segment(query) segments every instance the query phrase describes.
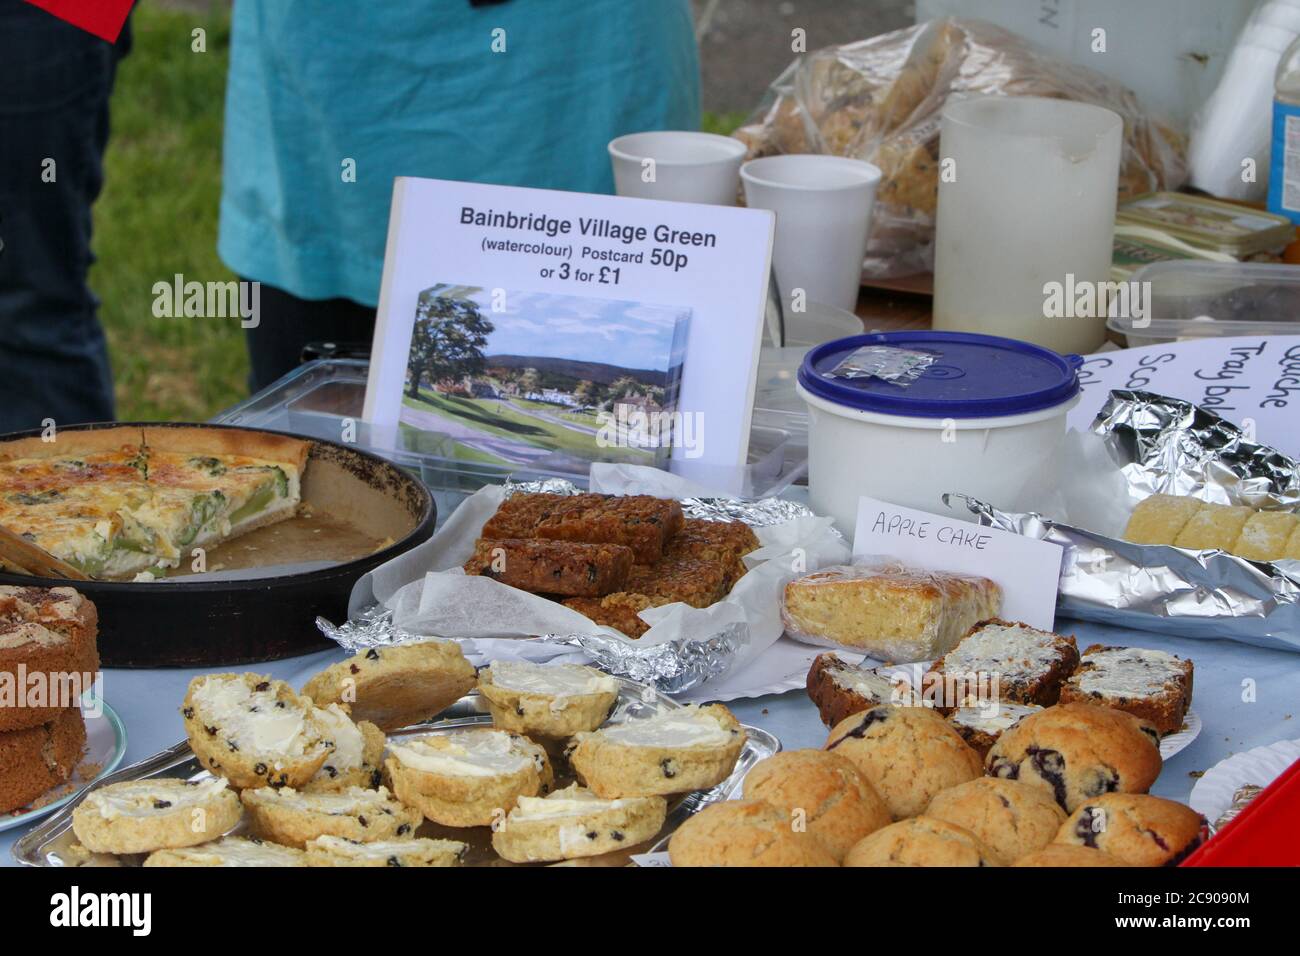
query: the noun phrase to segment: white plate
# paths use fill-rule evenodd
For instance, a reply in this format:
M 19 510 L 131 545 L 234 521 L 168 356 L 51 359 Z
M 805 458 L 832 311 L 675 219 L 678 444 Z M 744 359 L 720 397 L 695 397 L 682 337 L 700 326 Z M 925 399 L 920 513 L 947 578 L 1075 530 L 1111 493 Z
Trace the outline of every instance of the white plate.
M 1193 787 L 1189 802 L 1190 807 L 1200 813 L 1213 825 L 1224 812 L 1231 807 L 1234 793 L 1239 788 L 1248 784 L 1267 786 L 1300 757 L 1300 740 L 1284 740 L 1233 755 L 1221 761 L 1208 770 Z
M 98 765 L 100 771 L 92 777 L 85 777 L 75 771 L 70 780 L 56 789 L 65 791 L 62 797 L 34 809 L 22 809 L 0 815 L 0 831 L 29 824 L 61 808 L 85 786 L 98 780 L 115 770 L 125 755 L 127 738 L 125 726 L 119 717 L 106 702 L 99 702 L 98 713 L 91 707 L 93 691 L 88 691 L 81 702 L 86 726 L 86 748 L 77 768 L 87 763 Z

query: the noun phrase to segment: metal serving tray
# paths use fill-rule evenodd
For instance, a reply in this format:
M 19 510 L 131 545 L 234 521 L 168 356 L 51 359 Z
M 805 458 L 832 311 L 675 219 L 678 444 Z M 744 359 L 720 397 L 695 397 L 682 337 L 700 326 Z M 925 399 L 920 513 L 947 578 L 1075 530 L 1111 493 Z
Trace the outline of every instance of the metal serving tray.
M 71 850 L 76 841 L 71 825 L 72 812 L 90 790 L 114 782 L 159 778 L 176 778 L 196 781 L 211 778 L 184 740 L 169 748 L 112 773 L 77 794 L 62 809 L 15 842 L 11 853 L 18 862 L 30 866 L 71 866 L 99 864 L 137 866 L 143 862 L 143 855 L 92 858 L 92 862 L 84 863 Z M 782 749 L 778 738 L 764 730 L 746 725 L 747 740 L 731 776 L 716 787 L 670 798 L 667 817 L 663 829 L 647 842 L 599 856 L 566 861 L 567 865 L 622 866 L 630 864 L 632 857 L 662 842 L 690 816 L 713 803 L 731 798 L 751 766 Z M 492 725 L 485 703 L 476 690 L 458 700 L 435 720 L 402 728 L 387 735 L 390 739 Z M 646 718 L 684 706 L 650 687 L 618 677 L 620 694 L 605 725 Z M 470 866 L 516 866 L 498 857 L 491 848 L 491 831 L 489 827 L 451 828 L 425 821 L 415 836 L 463 841 L 469 847 L 463 864 Z M 562 743 L 546 744 L 556 772 L 556 787 L 565 787 L 574 781 L 573 773 L 560 754 Z M 246 831 L 242 822 L 230 833 L 239 834 Z

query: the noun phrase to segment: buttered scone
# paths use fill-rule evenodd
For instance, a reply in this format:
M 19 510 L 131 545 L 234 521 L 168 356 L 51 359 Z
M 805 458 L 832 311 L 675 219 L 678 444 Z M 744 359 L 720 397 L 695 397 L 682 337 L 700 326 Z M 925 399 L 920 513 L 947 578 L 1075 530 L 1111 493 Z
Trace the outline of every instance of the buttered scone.
M 838 863 L 821 841 L 796 826 L 788 813 L 758 800 L 728 800 L 711 804 L 687 819 L 675 832 L 669 841 L 669 856 L 674 867 L 834 867 Z
M 933 797 L 941 791 L 981 776 L 980 758 L 941 716 L 927 708 L 879 705 L 864 712 L 850 716 L 832 729 L 825 748 L 853 762 L 883 798 L 894 818 L 901 819 L 921 814 Z
M 513 862 L 552 861 L 594 856 L 636 845 L 654 837 L 664 825 L 667 801 L 661 796 L 634 797 L 606 800 L 575 784 L 543 797 L 520 797 L 515 807 L 492 835 L 492 845 L 500 856 Z
M 521 735 L 493 728 L 473 728 L 446 733 L 396 738 L 389 743 L 389 757 L 385 762 L 395 793 L 402 802 L 417 809 L 429 820 L 449 826 L 464 827 L 490 825 L 503 819 L 521 797 L 542 795 L 552 788 L 555 778 L 544 748 Z
M 918 816 L 892 824 L 866 837 L 849 851 L 842 864 L 847 867 L 875 867 L 898 866 L 933 867 L 984 867 L 1001 865 L 1001 860 L 971 832 L 957 825 L 925 816 Z
M 205 768 L 228 779 L 235 788 L 280 787 L 301 787 L 311 780 L 334 750 L 334 742 L 315 716 L 317 710 L 309 699 L 296 695 L 287 683 L 258 675 L 225 673 L 193 678 L 181 710 L 190 746 Z
M 745 742 L 745 732 L 732 713 L 720 704 L 699 707 L 694 705 L 662 712 L 644 719 L 633 719 L 592 732 L 577 734 L 568 749 L 569 760 L 581 780 L 598 796 L 609 798 L 675 793 L 711 788 L 730 776 Z
M 445 867 L 456 866 L 462 861 L 467 848 L 466 844 L 456 841 L 419 838 L 402 840 L 363 842 L 327 835 L 315 838 L 306 844 L 306 865 L 313 867 Z
M 370 649 L 329 667 L 309 680 L 302 691 L 319 706 L 331 703 L 345 704 L 355 721 L 370 721 L 386 732 L 428 720 L 447 708 L 476 685 L 476 672 L 456 642 L 435 639 L 413 643 Z
M 606 719 L 617 698 L 619 685 L 616 679 L 592 667 L 572 664 L 540 664 L 512 661 L 496 661 L 479 673 L 479 691 L 487 702 L 495 726 L 520 733 L 551 738 L 568 738 L 580 732 L 594 730 Z
M 334 745 L 334 749 L 319 770 L 301 789 L 308 792 L 335 791 L 356 787 L 377 788 L 382 781 L 382 763 L 386 740 L 382 731 L 375 725 L 367 721 L 353 722 L 339 704 L 314 709 L 315 718 Z
M 1020 782 L 992 777 L 981 777 L 941 792 L 933 798 L 923 816 L 948 822 L 967 829 L 995 853 L 1003 863 L 1008 864 L 1051 843 L 1065 819 L 1065 813 L 1046 791 Z
M 187 847 L 212 841 L 236 825 L 242 814 L 240 802 L 223 777 L 199 781 L 168 779 L 126 781 L 99 787 L 88 794 L 74 810 L 71 820 L 74 832 L 84 848 L 99 853 L 122 854 L 146 853 L 161 849 Z
M 746 776 L 743 786 L 744 798 L 764 801 L 787 812 L 824 844 L 837 861 L 842 860 L 850 848 L 869 834 L 892 823 L 892 816 L 882 797 L 852 762 L 836 754 L 818 750 L 795 750 L 776 754 L 756 764 Z
M 410 838 L 423 819 L 418 811 L 403 805 L 383 787 L 373 790 L 354 787 L 339 792 L 305 793 L 288 788 L 245 790 L 240 795 L 254 833 L 260 838 L 301 849 L 310 840 L 323 835 L 337 836 L 361 842 Z
M 1046 790 L 1066 812 L 1072 812 L 1086 801 L 1108 793 L 1145 793 L 1159 774 L 1162 763 L 1155 726 L 1122 711 L 1081 703 L 1069 703 L 1051 707 L 1026 717 L 1002 735 L 986 755 L 987 773 L 993 776 L 1030 783 Z
M 255 838 L 235 837 L 224 837 L 213 842 L 186 848 L 158 850 L 147 857 L 143 865 L 148 867 L 306 867 L 306 855 L 300 850 L 263 841 Z

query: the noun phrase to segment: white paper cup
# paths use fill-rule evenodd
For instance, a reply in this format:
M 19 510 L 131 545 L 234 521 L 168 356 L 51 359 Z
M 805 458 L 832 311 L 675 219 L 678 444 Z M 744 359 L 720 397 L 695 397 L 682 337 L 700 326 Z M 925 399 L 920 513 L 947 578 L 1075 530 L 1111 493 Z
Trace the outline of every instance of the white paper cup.
M 745 144 L 730 137 L 695 131 L 655 131 L 625 135 L 612 140 L 608 145 L 615 181 L 616 193 L 620 196 L 733 206 L 737 198 L 739 169 L 746 151 Z
M 795 289 L 803 289 L 806 300 L 819 302 L 852 312 L 856 305 L 863 261 L 881 171 L 872 164 L 848 158 L 807 154 L 764 157 L 746 162 L 740 169 L 747 205 L 776 212 L 774 267 L 783 304 L 788 308 Z

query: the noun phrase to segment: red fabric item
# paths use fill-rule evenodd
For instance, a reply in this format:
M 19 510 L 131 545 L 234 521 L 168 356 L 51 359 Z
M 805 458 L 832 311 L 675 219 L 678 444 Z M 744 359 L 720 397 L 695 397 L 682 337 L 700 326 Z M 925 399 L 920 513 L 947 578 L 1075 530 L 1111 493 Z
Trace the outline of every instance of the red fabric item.
M 111 43 L 116 41 L 135 0 L 25 0 L 29 3 L 55 16 Z
M 1182 866 L 1300 866 L 1300 827 L 1295 823 L 1300 817 L 1300 761 L 1297 761 L 1246 806 L 1241 813 L 1211 839 L 1183 862 Z

